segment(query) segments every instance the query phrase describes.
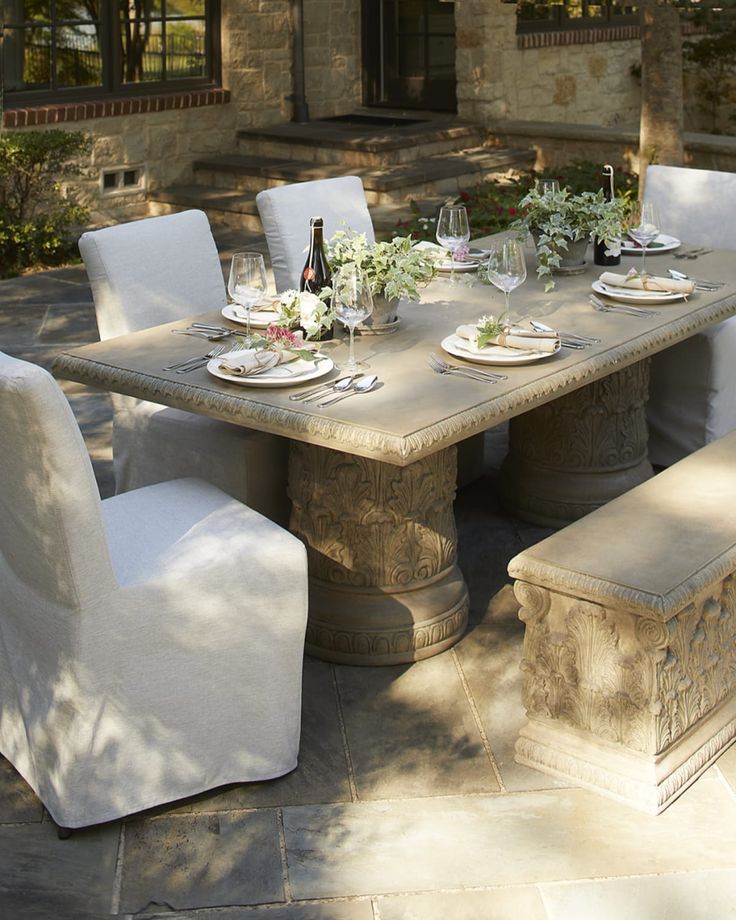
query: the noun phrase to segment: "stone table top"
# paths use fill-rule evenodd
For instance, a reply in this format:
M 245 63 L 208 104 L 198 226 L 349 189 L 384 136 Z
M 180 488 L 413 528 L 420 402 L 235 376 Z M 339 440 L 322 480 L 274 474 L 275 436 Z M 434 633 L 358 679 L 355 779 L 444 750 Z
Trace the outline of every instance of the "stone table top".
M 563 349 L 557 354 L 528 365 L 493 368 L 507 374 L 507 380 L 494 384 L 435 374 L 427 365 L 429 352 L 443 353 L 439 343 L 461 323 L 476 321 L 481 314 L 503 312 L 501 293 L 461 275 L 462 282 L 451 286 L 445 278 L 434 282 L 425 290 L 420 304 L 401 303 L 401 327 L 392 335 L 360 336 L 355 351 L 379 377 L 382 385 L 369 394 L 347 399 L 325 409 L 288 400 L 295 388 L 257 389 L 213 378 L 204 368 L 183 376 L 161 370 L 162 366 L 206 350 L 204 340 L 171 334 L 171 329 L 185 326 L 187 319 L 61 353 L 54 362 L 53 371 L 59 377 L 183 409 L 295 439 L 403 466 L 636 362 L 736 313 L 736 265 L 733 252 L 714 252 L 684 265 L 701 276 L 729 282 L 716 293 L 697 293 L 688 299 L 653 306 L 659 314 L 648 318 L 594 311 L 589 302 L 590 286 L 602 270 L 592 265 L 581 275 L 558 278 L 555 290 L 547 293 L 533 274 L 512 296 L 512 307 L 563 331 L 599 337 L 602 343 L 583 350 Z M 340 364 L 347 356 L 347 336 L 323 345 L 323 352 Z M 683 266 L 664 254 L 649 257 L 651 273 L 664 274 L 668 265 Z M 620 272 L 640 264 L 636 257 L 622 258 Z M 200 320 L 223 322 L 218 312 L 199 315 Z

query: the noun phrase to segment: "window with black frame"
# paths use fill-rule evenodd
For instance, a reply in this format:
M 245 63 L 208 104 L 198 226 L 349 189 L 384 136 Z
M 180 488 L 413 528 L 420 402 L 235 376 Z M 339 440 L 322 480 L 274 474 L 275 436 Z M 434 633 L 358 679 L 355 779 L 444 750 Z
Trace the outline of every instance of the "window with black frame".
M 517 27 L 519 32 L 544 31 L 557 31 L 591 27 L 629 24 L 638 22 L 638 11 L 637 4 L 623 0 L 519 0 L 517 7 Z
M 70 100 L 111 95 L 128 95 L 212 85 L 217 75 L 217 33 L 218 19 L 216 0 L 1 0 L 3 11 L 3 82 L 7 104 Z

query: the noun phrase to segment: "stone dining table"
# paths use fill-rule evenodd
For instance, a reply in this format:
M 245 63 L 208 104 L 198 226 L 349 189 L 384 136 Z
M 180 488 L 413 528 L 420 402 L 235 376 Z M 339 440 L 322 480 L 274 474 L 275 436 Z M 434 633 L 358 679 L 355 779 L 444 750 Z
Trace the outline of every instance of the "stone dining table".
M 648 478 L 652 472 L 646 456 L 645 405 L 649 356 L 736 312 L 736 268 L 732 253 L 713 252 L 685 265 L 702 276 L 729 282 L 719 291 L 655 306 L 658 314 L 648 317 L 596 312 L 589 303 L 590 285 L 600 272 L 591 264 L 584 274 L 560 278 L 550 294 L 534 276 L 512 295 L 512 306 L 561 330 L 599 338 L 601 343 L 581 350 L 566 349 L 531 364 L 499 368 L 508 378 L 495 384 L 432 372 L 427 358 L 459 324 L 502 311 L 503 298 L 495 289 L 463 279 L 453 286 L 444 279 L 431 283 L 419 304 L 401 304 L 401 327 L 392 335 L 361 336 L 356 349 L 380 378 L 380 387 L 323 409 L 288 399 L 299 387 L 267 389 L 226 382 L 201 369 L 182 376 L 161 368 L 204 349 L 197 339 L 170 333 L 192 318 L 61 353 L 52 366 L 58 376 L 290 438 L 289 494 L 292 502 L 290 529 L 304 541 L 309 553 L 310 599 L 307 652 L 325 660 L 364 665 L 398 664 L 432 656 L 453 645 L 466 629 L 468 602 L 467 587 L 457 562 L 453 501 L 456 487 L 456 444 L 511 418 L 510 452 L 502 476 L 505 503 L 524 516 L 561 526 Z M 347 339 L 339 338 L 322 348 L 338 364 L 347 357 Z M 659 274 L 668 265 L 683 265 L 659 254 L 649 268 Z M 622 259 L 621 272 L 638 263 L 636 258 Z M 223 322 L 214 311 L 197 319 Z

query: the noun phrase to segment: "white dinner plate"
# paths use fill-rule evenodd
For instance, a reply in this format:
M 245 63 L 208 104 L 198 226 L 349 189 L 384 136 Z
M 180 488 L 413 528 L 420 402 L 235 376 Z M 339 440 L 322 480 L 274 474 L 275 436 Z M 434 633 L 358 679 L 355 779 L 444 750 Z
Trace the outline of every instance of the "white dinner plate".
M 551 357 L 560 350 L 559 342 L 556 349 L 553 353 L 535 352 L 526 352 L 501 346 L 486 346 L 481 354 L 472 351 L 462 344 L 465 340 L 455 334 L 450 334 L 441 343 L 441 347 L 448 353 L 475 363 L 497 365 L 523 365 Z
M 454 272 L 468 272 L 477 270 L 480 263 L 474 260 L 468 260 L 460 262 L 454 262 Z M 436 264 L 438 271 L 443 272 L 452 272 L 452 265 L 451 261 L 442 259 L 437 261 Z
M 681 241 L 674 237 L 664 234 L 659 234 L 652 244 L 647 247 L 647 255 L 671 251 L 677 248 L 681 245 Z M 631 255 L 642 255 L 642 248 L 629 239 L 622 240 L 621 249 L 622 254 Z
M 685 299 L 687 295 L 681 292 L 660 292 L 632 290 L 611 286 L 597 280 L 592 283 L 592 289 L 598 293 L 620 302 L 638 304 L 662 304 Z
M 231 383 L 247 386 L 260 387 L 281 387 L 292 386 L 324 376 L 334 368 L 334 362 L 328 357 L 324 356 L 320 357 L 314 362 L 299 358 L 291 362 L 280 364 L 260 374 L 244 376 L 238 376 L 224 372 L 219 368 L 222 357 L 210 359 L 207 365 L 208 372 L 214 376 Z M 228 357 L 236 356 L 238 352 L 229 352 Z
M 256 310 L 251 312 L 251 328 L 266 328 L 277 320 L 279 314 L 274 311 Z M 247 326 L 247 320 L 245 316 L 244 311 L 241 313 L 242 308 L 238 308 L 235 304 L 228 304 L 221 311 L 222 316 L 236 323 Z

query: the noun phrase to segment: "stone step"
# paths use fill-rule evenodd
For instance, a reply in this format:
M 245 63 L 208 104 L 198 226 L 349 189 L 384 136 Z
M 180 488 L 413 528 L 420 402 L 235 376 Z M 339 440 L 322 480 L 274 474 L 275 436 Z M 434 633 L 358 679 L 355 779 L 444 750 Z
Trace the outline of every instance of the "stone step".
M 196 208 L 204 210 L 212 222 L 234 228 L 263 234 L 254 194 L 217 188 L 209 188 L 199 185 L 180 185 L 148 192 L 151 215 L 155 215 Z M 408 220 L 413 216 L 408 202 L 399 204 L 377 205 L 369 207 L 376 233 L 388 236 L 393 232 L 399 222 Z M 422 213 L 434 213 L 445 198 L 433 197 L 416 202 Z
M 285 158 L 323 164 L 333 163 L 349 166 L 379 167 L 420 161 L 427 157 L 443 153 L 449 153 L 484 144 L 487 138 L 486 128 L 473 123 L 460 121 L 454 116 L 433 116 L 415 119 L 399 118 L 389 127 L 373 124 L 377 117 L 358 114 L 357 118 L 366 118 L 369 123 L 356 123 L 349 120 L 324 119 L 305 124 L 287 123 L 264 128 L 245 129 L 238 132 L 238 141 L 245 154 L 276 158 Z
M 361 176 L 369 205 L 399 203 L 410 198 L 457 194 L 463 188 L 512 169 L 530 168 L 533 156 L 530 151 L 480 146 L 453 153 L 427 157 L 421 161 L 383 167 L 350 166 L 328 163 L 316 164 L 307 160 L 297 161 L 282 157 L 266 157 L 251 155 L 227 155 L 195 161 L 193 165 L 197 182 L 207 187 L 255 192 L 265 188 L 311 180 L 332 178 L 350 174 Z

